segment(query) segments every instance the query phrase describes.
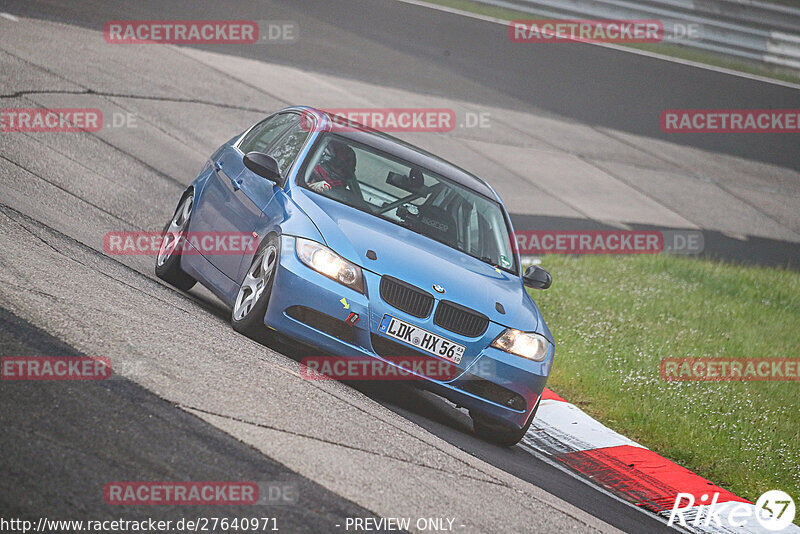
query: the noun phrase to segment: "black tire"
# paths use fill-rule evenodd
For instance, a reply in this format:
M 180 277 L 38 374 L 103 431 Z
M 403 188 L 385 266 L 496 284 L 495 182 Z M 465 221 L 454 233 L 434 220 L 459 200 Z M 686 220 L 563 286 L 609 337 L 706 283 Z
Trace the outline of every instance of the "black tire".
M 473 420 L 473 428 L 476 435 L 482 439 L 503 446 L 511 447 L 515 445 L 522 439 L 529 429 L 538 410 L 539 403 L 538 401 L 526 423 L 521 429 L 516 429 L 500 424 L 493 422 L 488 418 L 477 412 L 470 411 L 470 415 Z
M 193 205 L 193 195 L 189 194 L 182 198 L 171 219 L 165 226 L 162 232 L 162 244 L 156 259 L 155 272 L 156 276 L 177 288 L 184 291 L 191 289 L 196 283 L 195 279 L 183 271 L 180 266 L 181 258 L 180 252 L 174 253 L 179 248 L 187 231 Z
M 280 237 L 271 234 L 260 246 L 246 272 L 233 306 L 231 317 L 231 322 L 233 329 L 256 341 L 266 341 L 267 330 L 264 324 L 264 318 L 269 303 L 272 287 L 280 257 Z M 254 274 L 258 268 L 263 276 L 263 286 L 259 291 L 252 285 L 258 280 Z M 249 307 L 245 304 L 247 297 L 258 293 L 254 300 L 250 302 Z M 264 269 L 266 264 L 268 272 Z

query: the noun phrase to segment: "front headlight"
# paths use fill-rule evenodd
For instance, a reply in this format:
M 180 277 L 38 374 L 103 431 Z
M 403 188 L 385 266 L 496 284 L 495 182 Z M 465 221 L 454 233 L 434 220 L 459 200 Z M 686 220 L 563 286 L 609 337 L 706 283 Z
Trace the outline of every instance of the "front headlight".
M 344 259 L 322 244 L 303 238 L 296 238 L 296 251 L 299 259 L 306 265 L 316 271 L 346 286 L 363 293 L 363 277 L 361 268 Z
M 547 339 L 540 335 L 535 333 L 528 333 L 513 329 L 507 329 L 492 342 L 491 346 L 510 353 L 535 361 L 543 361 L 549 352 L 550 343 Z

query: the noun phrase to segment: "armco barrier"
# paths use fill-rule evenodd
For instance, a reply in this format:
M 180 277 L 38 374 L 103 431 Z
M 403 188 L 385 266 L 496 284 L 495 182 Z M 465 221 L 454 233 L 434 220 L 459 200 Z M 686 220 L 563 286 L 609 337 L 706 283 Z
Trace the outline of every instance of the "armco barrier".
M 676 36 L 672 41 L 676 44 L 717 53 L 729 56 L 800 71 L 800 9 L 787 6 L 747 0 L 641 0 L 637 1 L 617 0 L 476 0 L 482 3 L 531 13 L 533 17 L 596 19 L 657 19 L 663 22 L 665 35 Z M 694 28 L 698 33 L 680 37 L 686 28 Z

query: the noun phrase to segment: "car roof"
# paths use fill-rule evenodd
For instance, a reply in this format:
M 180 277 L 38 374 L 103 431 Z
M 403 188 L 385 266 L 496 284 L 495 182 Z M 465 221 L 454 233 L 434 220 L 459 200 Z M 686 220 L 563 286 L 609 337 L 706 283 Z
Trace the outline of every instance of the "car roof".
M 338 116 L 335 124 L 330 113 L 310 107 L 291 108 L 298 111 L 314 113 L 320 121 L 318 125 L 318 131 L 332 132 L 352 141 L 366 145 L 395 156 L 411 164 L 433 172 L 453 181 L 474 192 L 502 204 L 498 196 L 488 183 L 458 166 L 407 142 L 380 131 L 369 128 L 357 122 L 351 121 Z

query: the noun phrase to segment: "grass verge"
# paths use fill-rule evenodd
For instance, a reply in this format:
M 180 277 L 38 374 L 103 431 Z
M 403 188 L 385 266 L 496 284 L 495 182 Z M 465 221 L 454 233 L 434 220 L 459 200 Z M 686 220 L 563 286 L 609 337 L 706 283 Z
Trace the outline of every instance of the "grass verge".
M 666 382 L 659 376 L 659 361 L 668 357 L 800 357 L 800 273 L 776 269 L 737 266 L 724 263 L 671 256 L 550 256 L 544 257 L 542 266 L 552 273 L 555 284 L 546 292 L 532 292 L 556 339 L 556 360 L 548 385 L 606 425 L 741 496 L 754 502 L 764 490 L 780 489 L 800 499 L 800 382 Z

